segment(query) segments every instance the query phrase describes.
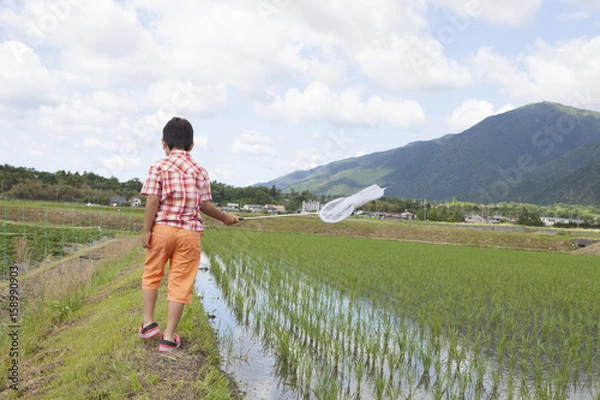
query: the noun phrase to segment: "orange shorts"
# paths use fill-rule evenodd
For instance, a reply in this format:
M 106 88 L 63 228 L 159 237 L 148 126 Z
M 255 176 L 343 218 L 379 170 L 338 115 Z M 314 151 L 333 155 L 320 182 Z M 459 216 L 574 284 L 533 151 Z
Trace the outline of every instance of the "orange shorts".
M 152 234 L 150 240 L 150 248 L 146 249 L 146 257 L 142 279 L 142 290 L 157 290 L 160 286 L 161 281 L 164 276 L 166 263 L 170 260 L 168 275 L 168 287 L 167 300 L 183 304 L 191 304 L 194 284 L 200 263 L 201 251 L 201 232 L 182 229 L 164 225 L 153 225 Z

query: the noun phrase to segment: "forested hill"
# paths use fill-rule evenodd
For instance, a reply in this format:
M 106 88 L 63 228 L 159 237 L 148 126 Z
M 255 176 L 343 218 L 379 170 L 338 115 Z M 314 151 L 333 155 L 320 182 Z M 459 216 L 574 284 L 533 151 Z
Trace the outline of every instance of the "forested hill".
M 90 172 L 71 172 L 65 171 L 49 172 L 39 171 L 33 168 L 16 167 L 5 164 L 0 166 L 0 196 L 18 199 L 25 199 L 51 201 L 80 202 L 99 204 L 108 204 L 111 196 L 120 196 L 128 199 L 133 196 L 138 196 L 142 186 L 142 182 L 136 178 L 121 183 L 116 177 L 107 178 Z
M 461 133 L 449 134 L 438 139 L 413 143 L 399 148 L 335 162 L 306 171 L 297 171 L 260 185 L 275 186 L 283 190 L 309 191 L 318 194 L 345 195 L 375 183 L 386 187 L 386 196 L 402 198 L 423 198 L 441 201 L 456 198 L 461 200 L 488 203 L 507 201 L 546 204 L 557 202 L 588 204 L 598 201 L 598 188 L 600 184 L 598 169 L 598 152 L 593 150 L 600 142 L 600 113 L 546 102 L 524 106 L 486 119 Z
M 53 173 L 40 171 L 32 168 L 17 167 L 6 165 L 0 165 L 0 199 L 5 197 L 15 199 L 85 203 L 108 205 L 111 196 L 123 197 L 127 200 L 135 196 L 143 198 L 140 194 L 143 182 L 136 178 L 123 182 L 114 177 L 108 178 L 89 172 L 73 172 L 58 171 Z M 274 187 L 235 187 L 214 181 L 210 185 L 214 204 L 223 205 L 229 202 L 237 203 L 241 206 L 248 203 L 253 204 L 284 204 L 288 210 L 296 210 L 301 206 L 302 201 L 311 200 L 314 196 L 308 192 L 297 192 L 293 191 L 284 194 L 281 190 Z

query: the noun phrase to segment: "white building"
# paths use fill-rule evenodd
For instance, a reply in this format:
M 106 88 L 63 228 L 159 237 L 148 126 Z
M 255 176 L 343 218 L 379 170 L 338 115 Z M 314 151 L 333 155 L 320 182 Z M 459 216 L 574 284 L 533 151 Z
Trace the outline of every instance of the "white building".
M 486 221 L 484 218 L 477 214 L 473 213 L 469 214 L 468 214 L 463 217 L 464 222 L 469 223 L 486 223 Z
M 580 219 L 559 218 L 557 217 L 540 217 L 541 221 L 548 227 L 554 226 L 556 224 L 570 224 L 570 223 L 579 225 L 585 223 L 585 221 Z
M 224 212 L 238 212 L 239 210 L 239 204 L 237 203 L 227 203 L 227 204 L 223 209 Z
M 286 211 L 284 206 L 283 205 L 265 204 L 264 208 L 270 213 L 268 214 L 282 214 Z
M 245 204 L 242 208 L 242 210 L 254 213 L 255 212 L 261 212 L 265 210 L 265 209 L 264 205 L 249 204 Z
M 319 211 L 320 207 L 320 202 L 318 201 L 303 201 L 302 204 L 301 213 L 314 213 Z

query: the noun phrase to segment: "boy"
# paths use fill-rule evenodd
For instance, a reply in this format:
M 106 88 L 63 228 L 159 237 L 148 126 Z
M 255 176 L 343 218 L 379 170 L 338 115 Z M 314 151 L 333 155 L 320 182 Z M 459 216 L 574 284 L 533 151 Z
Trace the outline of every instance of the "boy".
M 210 184 L 207 171 L 192 160 L 189 152 L 193 147 L 193 129 L 190 123 L 185 119 L 174 117 L 166 125 L 163 130 L 162 145 L 167 157 L 154 163 L 150 168 L 148 176 L 140 193 L 147 196 L 142 237 L 142 245 L 146 250 L 142 287 L 144 310 L 144 321 L 138 331 L 138 337 L 146 339 L 153 338 L 161 333 L 154 319 L 154 314 L 158 289 L 163 276 L 166 262 L 170 261 L 168 277 L 167 312 L 167 323 L 159 344 L 159 352 L 170 352 L 180 346 L 180 339 L 176 331 L 185 304 L 191 304 L 194 283 L 200 262 L 201 250 L 201 237 L 205 228 L 199 211 L 228 225 L 239 222 L 238 216 L 221 212 L 211 202 Z

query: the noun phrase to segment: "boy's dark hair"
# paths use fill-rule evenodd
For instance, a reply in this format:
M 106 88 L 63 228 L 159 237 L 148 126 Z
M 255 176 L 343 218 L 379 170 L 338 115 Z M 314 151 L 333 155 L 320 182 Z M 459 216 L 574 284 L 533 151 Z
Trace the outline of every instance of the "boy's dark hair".
M 189 151 L 193 143 L 193 128 L 189 121 L 185 119 L 177 117 L 173 117 L 165 126 L 163 129 L 163 139 L 167 144 L 170 149 L 182 149 L 186 151 Z

